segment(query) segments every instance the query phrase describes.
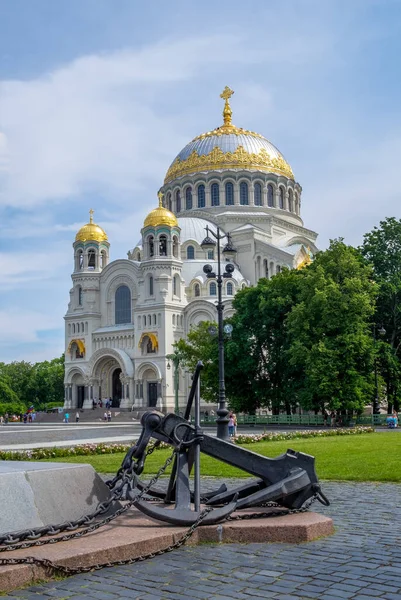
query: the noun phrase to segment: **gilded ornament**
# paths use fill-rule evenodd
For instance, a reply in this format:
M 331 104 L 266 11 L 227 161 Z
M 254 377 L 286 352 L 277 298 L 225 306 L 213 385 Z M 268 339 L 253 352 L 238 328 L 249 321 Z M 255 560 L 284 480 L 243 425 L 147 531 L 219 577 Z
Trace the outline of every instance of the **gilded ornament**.
M 227 169 L 243 169 L 258 170 L 276 173 L 292 179 L 295 179 L 290 166 L 282 156 L 273 159 L 268 152 L 263 148 L 257 153 L 250 153 L 245 150 L 243 146 L 238 146 L 234 152 L 229 152 L 225 153 L 216 145 L 209 153 L 200 155 L 194 150 L 187 159 L 183 160 L 177 158 L 166 173 L 165 184 L 181 176 L 198 172 L 203 171 Z
M 89 211 L 90 217 L 90 221 L 79 230 L 75 237 L 75 241 L 83 241 L 81 242 L 92 241 L 100 242 L 109 241 L 106 232 L 98 225 L 93 222 L 93 216 L 94 212 L 92 208 Z
M 311 264 L 312 262 L 312 255 L 309 246 L 306 250 L 303 245 L 301 248 L 301 256 L 299 256 L 299 261 L 296 267 L 297 271 Z
M 155 209 L 150 212 L 146 218 L 144 222 L 144 227 L 152 226 L 154 227 L 162 225 L 166 225 L 172 227 L 178 227 L 178 222 L 176 216 L 170 211 L 162 205 L 163 193 L 160 191 L 158 194 L 159 206 Z

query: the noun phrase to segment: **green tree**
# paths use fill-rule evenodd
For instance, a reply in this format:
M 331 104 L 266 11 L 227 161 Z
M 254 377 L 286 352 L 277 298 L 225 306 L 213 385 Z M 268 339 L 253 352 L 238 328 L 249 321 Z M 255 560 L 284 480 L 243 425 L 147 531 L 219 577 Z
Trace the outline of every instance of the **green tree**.
M 378 328 L 383 326 L 386 332 L 383 340 L 378 339 L 377 347 L 378 361 L 379 368 L 386 385 L 386 394 L 388 401 L 388 411 L 392 411 L 393 406 L 398 410 L 400 406 L 401 386 L 401 237 L 401 221 L 394 218 L 387 218 L 371 231 L 365 235 L 361 249 L 362 254 L 373 267 L 373 276 L 379 287 L 376 309 L 373 320 Z
M 289 360 L 297 369 L 302 369 L 304 376 L 303 384 L 299 392 L 300 405 L 306 409 L 321 410 L 354 411 L 361 412 L 364 406 L 373 399 L 373 346 L 370 322 L 374 312 L 377 287 L 372 280 L 372 270 L 365 262 L 359 251 L 346 245 L 340 240 L 331 241 L 329 250 L 318 253 L 313 263 L 304 270 L 304 276 L 300 281 L 300 291 L 298 301 L 288 316 L 287 323 L 290 339 Z
M 22 403 L 27 406 L 31 399 L 33 391 L 33 375 L 34 365 L 25 361 L 14 361 L 8 364 L 2 363 L 0 365 L 0 376 L 6 377 L 9 385 L 16 394 Z
M 57 403 L 62 406 L 64 399 L 64 354 L 62 357 L 54 359 L 50 361 L 45 361 L 35 364 L 33 371 L 33 385 L 34 395 L 31 399 L 31 403 L 35 404 L 35 408 L 41 410 L 45 408 L 48 403 Z
M 227 391 L 231 403 L 236 410 L 253 412 L 256 408 L 269 407 L 275 415 L 284 409 L 289 415 L 297 404 L 298 390 L 302 380 L 302 374 L 294 364 L 290 364 L 287 358 L 289 347 L 289 340 L 286 325 L 286 318 L 296 304 L 299 291 L 300 281 L 304 275 L 303 271 L 286 270 L 269 280 L 261 279 L 255 287 L 245 289 L 237 294 L 233 303 L 236 312 L 231 320 L 233 328 L 232 337 L 227 344 Z
M 201 374 L 201 390 L 202 398 L 209 402 L 218 402 L 218 346 L 217 337 L 210 334 L 209 330 L 213 325 L 217 330 L 217 324 L 209 322 L 201 322 L 198 327 L 192 328 L 189 333 L 186 340 L 180 339 L 174 346 L 179 353 L 186 367 L 193 373 L 199 360 L 205 364 Z
M 19 401 L 18 395 L 12 390 L 6 381 L 1 378 L 0 379 L 0 404 L 18 403 Z

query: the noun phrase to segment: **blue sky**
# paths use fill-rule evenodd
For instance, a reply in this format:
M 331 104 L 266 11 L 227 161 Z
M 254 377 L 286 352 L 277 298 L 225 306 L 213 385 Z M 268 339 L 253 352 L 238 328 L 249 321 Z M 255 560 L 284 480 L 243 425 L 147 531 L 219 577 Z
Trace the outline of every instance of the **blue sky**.
M 156 204 L 156 193 L 172 160 L 184 145 L 196 135 L 221 124 L 222 103 L 218 95 L 226 84 L 236 90 L 232 102 L 234 124 L 263 134 L 282 151 L 303 188 L 302 216 L 306 227 L 319 232 L 319 247 L 326 248 L 329 239 L 342 236 L 351 244 L 359 244 L 363 235 L 386 216 L 401 217 L 399 178 L 401 151 L 401 0 L 263 0 L 204 2 L 112 0 L 0 0 L 0 361 L 23 360 L 37 361 L 60 355 L 63 350 L 64 323 L 73 261 L 72 244 L 76 230 L 88 220 L 88 208 L 95 208 L 95 220 L 107 230 L 111 244 L 111 258 L 122 258 L 137 243 L 145 214 Z

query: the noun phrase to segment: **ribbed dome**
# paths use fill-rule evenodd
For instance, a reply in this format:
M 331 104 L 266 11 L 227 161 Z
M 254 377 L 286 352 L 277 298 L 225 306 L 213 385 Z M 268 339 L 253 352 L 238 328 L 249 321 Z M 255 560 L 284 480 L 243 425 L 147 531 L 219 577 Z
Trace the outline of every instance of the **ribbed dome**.
M 291 168 L 277 148 L 268 140 L 260 134 L 234 126 L 231 122 L 231 108 L 227 100 L 233 92 L 227 88 L 222 95 L 226 102 L 223 114 L 225 124 L 212 131 L 203 134 L 195 138 L 181 150 L 169 168 L 165 178 L 165 184 L 184 175 L 213 170 L 234 169 L 257 170 L 276 173 L 294 179 Z
M 162 193 L 159 196 L 159 206 L 151 211 L 146 218 L 144 222 L 144 227 L 152 226 L 155 227 L 161 225 L 166 225 L 172 227 L 178 227 L 178 222 L 176 216 L 170 211 L 162 206 Z
M 90 222 L 83 226 L 78 232 L 75 238 L 75 242 L 80 241 L 84 242 L 89 241 L 94 241 L 98 242 L 109 241 L 106 232 L 98 225 L 93 222 L 93 215 L 94 211 L 92 209 L 89 211 L 90 215 Z

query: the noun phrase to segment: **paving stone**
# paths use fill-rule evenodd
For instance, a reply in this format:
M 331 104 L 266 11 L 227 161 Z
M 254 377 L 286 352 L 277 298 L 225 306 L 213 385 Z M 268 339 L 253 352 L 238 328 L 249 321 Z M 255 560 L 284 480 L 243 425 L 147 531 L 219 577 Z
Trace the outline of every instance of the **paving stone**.
M 401 510 L 399 501 L 401 486 L 394 484 L 344 483 L 323 483 L 323 490 L 332 502 L 330 507 L 317 506 L 318 511 L 333 517 L 336 531 L 332 537 L 298 545 L 284 544 L 239 544 L 184 547 L 174 552 L 139 564 L 119 566 L 29 588 L 4 596 L 0 600 L 33 600 L 70 598 L 76 600 L 83 596 L 90 600 L 185 600 L 191 599 L 242 600 L 261 599 L 300 600 L 316 598 L 320 600 L 383 600 L 401 600 L 401 578 L 393 566 L 401 563 Z M 218 487 L 219 483 L 206 481 L 205 491 Z

